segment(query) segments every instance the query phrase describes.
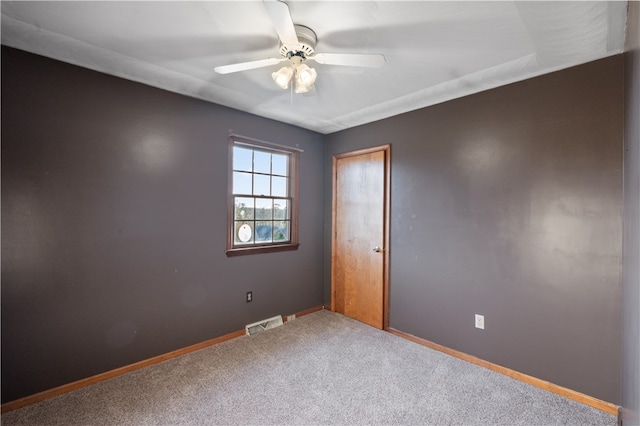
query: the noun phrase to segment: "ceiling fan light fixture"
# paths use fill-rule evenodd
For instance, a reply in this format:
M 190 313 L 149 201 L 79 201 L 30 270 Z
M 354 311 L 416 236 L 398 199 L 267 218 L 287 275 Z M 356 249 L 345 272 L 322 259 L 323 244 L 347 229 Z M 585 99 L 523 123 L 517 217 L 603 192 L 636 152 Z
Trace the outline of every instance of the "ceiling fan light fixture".
M 265 67 L 289 60 L 289 65 L 281 68 L 271 74 L 274 81 L 279 87 L 286 90 L 293 78 L 292 89 L 297 93 L 306 93 L 313 90 L 317 75 L 316 70 L 304 64 L 304 60 L 310 60 L 323 65 L 332 65 L 375 68 L 382 66 L 386 60 L 382 54 L 315 53 L 317 36 L 311 28 L 305 26 L 294 24 L 287 3 L 283 0 L 262 0 L 280 41 L 280 47 L 279 52 L 282 58 L 270 58 L 214 67 L 214 71 L 219 74 L 225 74 Z
M 296 84 L 295 91 L 297 93 L 305 93 L 309 91 L 313 86 L 316 80 L 317 74 L 316 70 L 310 67 L 305 64 L 301 64 L 296 68 L 295 83 Z
M 286 66 L 277 71 L 272 73 L 272 78 L 279 87 L 283 89 L 287 89 L 290 81 L 293 75 L 293 71 L 290 67 Z

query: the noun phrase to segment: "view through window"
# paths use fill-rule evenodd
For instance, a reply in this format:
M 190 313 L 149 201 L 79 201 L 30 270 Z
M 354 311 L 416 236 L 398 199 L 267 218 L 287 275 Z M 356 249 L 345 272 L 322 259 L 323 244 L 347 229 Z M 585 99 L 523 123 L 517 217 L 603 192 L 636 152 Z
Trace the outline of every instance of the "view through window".
M 297 209 L 294 190 L 297 184 L 296 167 L 298 152 L 256 141 L 248 140 L 235 136 L 231 142 L 231 169 L 230 220 L 230 236 L 227 251 L 240 250 L 245 251 L 252 248 L 263 249 L 285 247 L 289 249 L 297 247 L 296 216 Z

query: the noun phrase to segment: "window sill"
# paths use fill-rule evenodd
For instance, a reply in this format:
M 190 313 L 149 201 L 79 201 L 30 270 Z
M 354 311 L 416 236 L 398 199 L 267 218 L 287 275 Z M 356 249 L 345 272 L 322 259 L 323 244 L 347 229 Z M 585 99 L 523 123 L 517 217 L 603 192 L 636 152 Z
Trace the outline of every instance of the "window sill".
M 277 252 L 290 251 L 297 250 L 300 244 L 284 244 L 282 245 L 274 245 L 266 246 L 248 247 L 227 249 L 225 252 L 227 257 L 233 257 L 237 256 L 257 254 Z

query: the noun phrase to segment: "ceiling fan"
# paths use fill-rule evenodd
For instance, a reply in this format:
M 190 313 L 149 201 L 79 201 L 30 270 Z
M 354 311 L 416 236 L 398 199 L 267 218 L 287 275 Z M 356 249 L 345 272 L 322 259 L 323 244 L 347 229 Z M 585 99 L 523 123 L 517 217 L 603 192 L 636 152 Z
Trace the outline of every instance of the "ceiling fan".
M 282 58 L 271 58 L 215 67 L 214 72 L 221 74 L 226 74 L 275 65 L 281 62 L 289 61 L 288 65 L 271 74 L 276 84 L 283 89 L 287 89 L 293 78 L 296 93 L 306 93 L 312 89 L 317 76 L 316 70 L 306 65 L 304 61 L 314 61 L 320 64 L 372 68 L 380 67 L 386 62 L 384 56 L 380 54 L 315 53 L 317 38 L 315 32 L 307 27 L 294 24 L 287 4 L 278 0 L 263 0 L 264 5 L 279 37 L 281 45 L 279 52 Z

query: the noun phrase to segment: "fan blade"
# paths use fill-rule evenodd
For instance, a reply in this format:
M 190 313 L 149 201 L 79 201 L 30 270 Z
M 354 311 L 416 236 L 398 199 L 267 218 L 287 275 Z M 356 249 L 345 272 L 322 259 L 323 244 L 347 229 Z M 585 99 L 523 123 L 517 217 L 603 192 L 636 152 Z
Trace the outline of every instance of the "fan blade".
M 266 59 L 233 64 L 215 67 L 214 71 L 219 74 L 225 74 L 248 70 L 258 68 L 274 65 L 286 60 L 286 58 L 270 58 Z
M 384 56 L 379 54 L 353 54 L 331 53 L 319 53 L 306 59 L 314 60 L 320 64 L 333 65 L 376 68 L 382 66 L 386 61 Z
M 282 44 L 295 46 L 299 43 L 289 9 L 288 5 L 286 3 L 276 0 L 263 0 L 264 5 L 269 16 L 282 43 Z

